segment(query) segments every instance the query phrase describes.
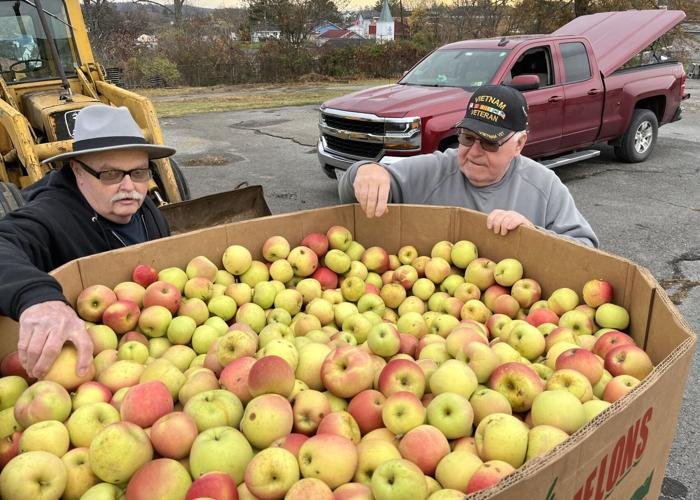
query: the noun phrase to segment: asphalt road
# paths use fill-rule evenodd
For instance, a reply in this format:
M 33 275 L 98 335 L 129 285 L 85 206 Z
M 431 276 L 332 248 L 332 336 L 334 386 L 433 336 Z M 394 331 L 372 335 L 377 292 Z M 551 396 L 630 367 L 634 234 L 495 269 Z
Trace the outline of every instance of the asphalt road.
M 678 305 L 679 310 L 695 332 L 700 332 L 700 138 L 700 80 L 689 80 L 687 86 L 692 95 L 683 120 L 661 128 L 658 143 L 652 155 L 645 163 L 623 164 L 616 161 L 610 148 L 604 146 L 600 157 L 584 162 L 559 168 L 556 172 L 571 191 L 580 210 L 591 223 L 601 242 L 601 249 L 629 259 L 648 268 Z M 229 189 L 243 181 L 263 185 L 272 213 L 281 213 L 327 206 L 339 203 L 335 182 L 323 174 L 316 159 L 317 123 L 317 106 L 297 107 L 193 115 L 162 120 L 166 141 L 178 149 L 176 157 L 189 181 L 193 198 Z M 700 480 L 697 474 L 700 452 L 700 418 L 696 415 L 700 405 L 700 355 L 696 352 L 685 393 L 662 493 L 665 499 L 700 499 Z

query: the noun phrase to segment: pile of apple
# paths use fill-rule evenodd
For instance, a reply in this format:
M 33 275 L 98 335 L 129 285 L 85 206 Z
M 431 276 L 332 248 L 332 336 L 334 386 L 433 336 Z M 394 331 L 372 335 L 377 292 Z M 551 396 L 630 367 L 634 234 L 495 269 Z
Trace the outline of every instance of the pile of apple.
M 240 244 L 228 247 L 222 257 L 223 270 L 203 255 L 193 258 L 185 269 L 136 266 L 131 280 L 112 288 L 97 284 L 82 291 L 74 305 L 94 344 L 94 362 L 86 375 L 76 375 L 76 349 L 67 343 L 44 380 L 31 380 L 11 352 L 0 365 L 0 497 L 10 499 L 242 499 L 455 499 L 495 484 L 524 463 L 548 452 L 641 382 L 653 370 L 651 359 L 624 331 L 630 325 L 627 310 L 613 303 L 613 289 L 607 281 L 592 279 L 578 292 L 561 287 L 544 299 L 538 281 L 524 275 L 523 265 L 513 257 L 496 262 L 480 256 L 472 241 L 436 242 L 429 256 L 420 256 L 413 246 L 404 246 L 393 256 L 381 247 L 364 248 L 344 226 L 333 226 L 325 233 L 311 233 L 293 248 L 283 236 L 272 236 L 264 242 L 261 262 Z

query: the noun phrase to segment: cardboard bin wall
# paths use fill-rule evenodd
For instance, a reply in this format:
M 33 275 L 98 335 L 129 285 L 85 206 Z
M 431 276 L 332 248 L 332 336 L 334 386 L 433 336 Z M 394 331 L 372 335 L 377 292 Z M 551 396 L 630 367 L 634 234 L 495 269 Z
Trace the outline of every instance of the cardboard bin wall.
M 403 245 L 412 244 L 425 256 L 437 241 L 469 239 L 478 246 L 479 254 L 495 261 L 513 256 L 523 263 L 526 276 L 536 279 L 541 285 L 544 297 L 559 287 L 569 287 L 580 293 L 584 283 L 593 278 L 604 278 L 614 285 L 616 302 L 631 311 L 630 331 L 637 343 L 646 349 L 656 366 L 653 372 L 634 390 L 546 456 L 530 461 L 495 487 L 477 494 L 474 498 L 583 499 L 594 498 L 658 498 L 696 338 L 659 285 L 646 270 L 627 260 L 531 229 L 521 228 L 502 238 L 486 230 L 484 214 L 458 208 L 391 205 L 388 214 L 378 219 L 367 219 L 356 204 L 326 208 L 267 217 L 210 228 L 84 258 L 67 264 L 52 273 L 63 286 L 66 297 L 73 302 L 84 287 L 99 283 L 111 286 L 130 279 L 131 270 L 138 264 L 148 264 L 160 269 L 172 266 L 184 267 L 193 256 L 206 255 L 219 266 L 224 251 L 230 244 L 241 244 L 250 249 L 255 258 L 261 258 L 260 248 L 266 237 L 282 234 L 295 246 L 310 231 L 326 232 L 333 225 L 345 225 L 365 247 L 380 245 L 393 254 Z M 0 355 L 16 349 L 17 325 L 7 318 L 0 318 Z

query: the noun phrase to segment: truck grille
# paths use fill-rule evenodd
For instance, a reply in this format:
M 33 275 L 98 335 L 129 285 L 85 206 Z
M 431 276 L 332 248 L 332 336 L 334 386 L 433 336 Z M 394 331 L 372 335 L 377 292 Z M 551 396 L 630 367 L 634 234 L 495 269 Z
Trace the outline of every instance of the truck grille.
M 326 134 L 324 134 L 324 138 L 329 148 L 339 153 L 345 154 L 358 157 L 373 158 L 377 157 L 383 148 L 382 144 L 342 139 L 337 137 Z
M 344 118 L 334 115 L 324 113 L 322 117 L 328 127 L 334 128 L 340 130 L 380 135 L 384 135 L 384 123 L 380 122 L 377 122 Z

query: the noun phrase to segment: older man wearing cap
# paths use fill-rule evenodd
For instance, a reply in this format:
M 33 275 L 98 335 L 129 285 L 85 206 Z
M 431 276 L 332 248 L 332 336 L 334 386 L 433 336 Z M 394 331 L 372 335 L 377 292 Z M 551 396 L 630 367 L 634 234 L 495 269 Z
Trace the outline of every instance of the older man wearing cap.
M 527 103 L 520 91 L 504 86 L 484 85 L 475 90 L 469 101 L 465 117 L 457 126 L 461 131 L 458 137 L 460 147 L 442 152 L 407 158 L 391 165 L 385 165 L 364 161 L 353 164 L 339 181 L 339 193 L 342 203 L 359 202 L 368 217 L 380 216 L 387 212 L 387 203 L 408 203 L 465 207 L 487 213 L 487 227 L 497 233 L 504 235 L 521 225 L 541 228 L 590 246 L 598 247 L 598 239 L 588 223 L 577 209 L 568 190 L 553 172 L 540 164 L 519 154 L 527 142 Z
M 20 321 L 18 349 L 20 361 L 31 376 L 40 377 L 47 372 L 66 341 L 72 342 L 78 350 L 78 374 L 86 370 L 92 358 L 92 343 L 83 322 L 68 304 L 57 281 L 47 273 L 65 263 L 77 258 L 170 235 L 164 217 L 147 195 L 148 183 L 151 177 L 150 160 L 167 157 L 176 152 L 173 148 L 147 143 L 140 129 L 126 108 L 98 104 L 82 108 L 75 120 L 73 151 L 49 158 L 45 162 L 67 161 L 68 165 L 51 173 L 30 188 L 26 205 L 10 213 L 0 221 L 0 313 Z

